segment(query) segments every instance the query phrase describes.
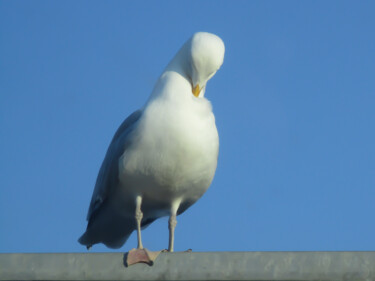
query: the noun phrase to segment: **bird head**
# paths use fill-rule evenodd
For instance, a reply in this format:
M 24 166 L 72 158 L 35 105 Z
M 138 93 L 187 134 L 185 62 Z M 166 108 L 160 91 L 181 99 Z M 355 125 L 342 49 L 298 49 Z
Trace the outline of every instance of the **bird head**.
M 192 92 L 195 97 L 200 97 L 204 96 L 205 88 L 207 81 L 214 76 L 214 75 L 221 66 L 223 62 L 224 58 L 225 49 L 223 41 L 217 36 L 213 34 L 205 32 L 199 32 L 195 33 L 189 41 L 190 49 L 190 63 L 188 72 L 188 76 L 191 80 Z

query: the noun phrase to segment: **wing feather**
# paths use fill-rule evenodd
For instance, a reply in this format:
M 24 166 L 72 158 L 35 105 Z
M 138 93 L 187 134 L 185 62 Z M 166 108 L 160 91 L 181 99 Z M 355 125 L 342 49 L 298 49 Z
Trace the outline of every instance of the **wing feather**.
M 113 189 L 117 184 L 118 178 L 118 161 L 120 157 L 124 152 L 129 144 L 129 140 L 127 138 L 130 132 L 134 129 L 134 125 L 139 119 L 142 114 L 142 110 L 138 110 L 129 115 L 125 120 L 118 129 L 115 134 L 109 146 L 102 164 L 100 169 L 98 175 L 92 197 L 87 216 L 87 220 L 89 221 L 95 211 L 101 206 Z

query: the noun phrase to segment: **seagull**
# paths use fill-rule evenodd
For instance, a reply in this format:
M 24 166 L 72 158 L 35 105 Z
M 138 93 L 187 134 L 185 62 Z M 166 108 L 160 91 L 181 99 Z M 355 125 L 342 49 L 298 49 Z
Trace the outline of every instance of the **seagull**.
M 219 139 L 211 103 L 204 96 L 207 82 L 223 64 L 225 49 L 223 41 L 216 35 L 205 32 L 197 32 L 185 43 L 167 66 L 155 85 L 150 97 L 142 108 L 132 113 L 119 127 L 109 146 L 98 174 L 87 216 L 88 224 L 85 233 L 79 238 L 79 242 L 88 248 L 100 242 L 111 248 L 121 248 L 133 231 L 137 230 L 138 246 L 128 253 L 128 264 L 152 261 L 152 253 L 142 246 L 141 230 L 160 217 L 169 216 L 169 239 L 168 252 L 174 252 L 174 231 L 177 223 L 176 216 L 181 214 L 197 201 L 208 189 L 213 179 L 217 165 L 219 146 Z

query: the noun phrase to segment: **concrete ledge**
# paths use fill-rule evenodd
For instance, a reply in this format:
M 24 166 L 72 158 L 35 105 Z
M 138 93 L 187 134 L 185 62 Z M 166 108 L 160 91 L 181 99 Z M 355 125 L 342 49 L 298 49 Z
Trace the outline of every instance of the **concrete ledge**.
M 0 280 L 270 280 L 297 280 L 301 281 L 314 280 L 375 280 L 375 252 L 194 252 L 190 253 L 179 252 L 175 253 L 161 253 L 152 267 L 145 264 L 139 264 L 128 267 L 124 267 L 124 254 L 118 253 L 78 253 L 14 254 L 0 254 Z

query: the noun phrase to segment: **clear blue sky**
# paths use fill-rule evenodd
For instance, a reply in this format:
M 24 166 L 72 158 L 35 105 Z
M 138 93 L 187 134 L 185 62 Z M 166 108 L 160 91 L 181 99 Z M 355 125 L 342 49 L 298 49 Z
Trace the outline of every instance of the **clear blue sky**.
M 328 250 L 375 250 L 375 35 L 375 1 L 226 1 L 165 1 L 161 2 L 121 1 L 0 1 L 0 252 L 77 252 L 86 250 L 76 241 L 86 227 L 85 218 L 98 170 L 113 134 L 125 117 L 144 104 L 162 70 L 184 42 L 196 31 L 207 31 L 219 35 L 227 45 L 224 66 L 207 85 L 206 96 L 212 101 L 220 137 L 220 151 L 217 172 L 211 187 L 201 200 L 179 217 L 176 232 L 176 250 L 212 251 L 233 250 L 259 251 Z M 153 250 L 166 248 L 168 240 L 167 218 L 153 224 L 143 232 L 144 245 Z M 121 251 L 127 251 L 137 245 L 134 233 Z M 110 251 L 103 246 L 94 246 L 92 251 Z

